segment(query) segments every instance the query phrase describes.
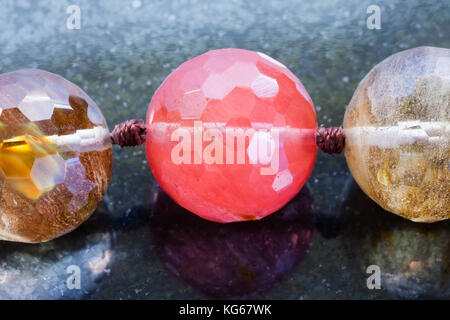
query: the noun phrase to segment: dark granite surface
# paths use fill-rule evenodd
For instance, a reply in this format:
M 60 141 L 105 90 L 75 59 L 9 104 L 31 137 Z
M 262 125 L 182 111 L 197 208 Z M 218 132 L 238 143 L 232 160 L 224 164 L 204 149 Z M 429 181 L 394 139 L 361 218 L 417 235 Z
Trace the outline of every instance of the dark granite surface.
M 277 216 L 259 222 L 225 226 L 203 221 L 185 212 L 159 191 L 147 165 L 143 148 L 115 149 L 113 180 L 104 201 L 90 220 L 70 234 L 45 244 L 33 245 L 0 242 L 0 298 L 66 298 L 161 299 L 227 297 L 292 299 L 397 298 L 450 298 L 450 221 L 427 225 L 413 223 L 384 211 L 364 195 L 352 180 L 343 155 L 331 156 L 319 153 L 314 170 L 304 190 Z M 234 47 L 262 51 L 285 64 L 301 79 L 315 103 L 319 123 L 329 126 L 341 124 L 346 106 L 359 81 L 377 63 L 397 51 L 424 45 L 450 48 L 450 3 L 446 1 L 363 1 L 359 0 L 273 1 L 122 1 L 2 1 L 0 5 L 0 73 L 28 67 L 41 68 L 61 75 L 80 86 L 97 102 L 110 126 L 130 118 L 143 119 L 152 94 L 172 69 L 189 59 L 213 48 Z M 382 289 L 370 291 L 366 285 L 366 267 L 378 264 L 382 273 Z M 366 26 L 366 9 L 372 3 L 381 7 L 381 30 L 369 30 Z M 66 27 L 67 7 L 73 3 L 81 8 L 81 29 L 72 31 Z M 71 265 L 79 266 L 81 273 L 81 290 L 68 290 L 66 268 Z M 302 244 L 293 250 L 290 243 L 294 238 Z

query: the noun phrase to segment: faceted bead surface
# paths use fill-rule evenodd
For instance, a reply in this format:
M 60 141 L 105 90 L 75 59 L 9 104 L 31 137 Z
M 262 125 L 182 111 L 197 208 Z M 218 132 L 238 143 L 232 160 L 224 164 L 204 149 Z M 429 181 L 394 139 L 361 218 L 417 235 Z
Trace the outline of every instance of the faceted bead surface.
M 317 123 L 312 101 L 302 84 L 284 65 L 261 53 L 237 49 L 221 49 L 208 52 L 184 63 L 168 76 L 152 98 L 147 115 L 147 135 L 146 149 L 148 162 L 158 183 L 178 204 L 202 217 L 212 221 L 227 222 L 259 219 L 279 209 L 297 194 L 311 173 L 316 156 L 315 133 Z
M 346 137 L 345 155 L 350 169 L 355 179 L 364 192 L 386 210 L 417 222 L 432 222 L 450 218 L 450 50 L 430 47 L 420 47 L 395 54 L 374 67 L 359 85 L 346 111 L 344 122 Z
M 112 150 L 108 127 L 99 108 L 79 87 L 59 76 L 45 71 L 33 69 L 26 69 L 0 75 L 0 239 L 24 242 L 40 242 L 50 240 L 73 230 L 90 216 L 105 193 L 110 181 L 112 168 Z

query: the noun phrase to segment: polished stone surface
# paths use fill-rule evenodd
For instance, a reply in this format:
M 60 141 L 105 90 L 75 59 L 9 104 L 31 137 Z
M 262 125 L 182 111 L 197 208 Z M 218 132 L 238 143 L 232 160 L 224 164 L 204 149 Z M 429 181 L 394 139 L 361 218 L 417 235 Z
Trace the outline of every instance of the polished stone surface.
M 70 30 L 66 28 L 67 8 L 73 1 L 29 2 L 19 0 L 5 3 L 0 11 L 0 73 L 31 67 L 47 70 L 60 75 L 81 87 L 99 106 L 110 126 L 129 118 L 144 119 L 151 96 L 171 71 L 185 61 L 214 48 L 236 47 L 263 52 L 286 65 L 302 82 L 315 104 L 319 125 L 342 125 L 345 109 L 360 81 L 378 63 L 398 51 L 425 45 L 450 48 L 450 38 L 448 33 L 449 5 L 444 1 L 402 1 L 376 2 L 381 7 L 381 30 L 369 30 L 366 26 L 366 8 L 375 1 L 350 0 L 346 1 L 180 1 L 77 1 L 81 9 L 81 29 Z M 352 180 L 343 155 L 329 155 L 318 152 L 313 172 L 306 185 L 310 192 L 315 223 L 308 254 L 282 278 L 261 290 L 241 296 L 250 298 L 315 299 L 431 297 L 449 298 L 450 224 L 446 221 L 427 225 L 414 223 L 385 211 L 366 196 Z M 165 246 L 157 240 L 151 214 L 155 197 L 155 183 L 148 168 L 144 148 L 114 149 L 114 167 L 112 181 L 104 201 L 90 219 L 70 234 L 44 244 L 32 245 L 0 242 L 0 296 L 6 298 L 13 287 L 22 298 L 130 298 L 134 299 L 209 298 L 209 294 L 201 291 L 169 270 L 159 251 Z M 368 265 L 380 266 L 382 277 L 381 290 L 369 290 L 366 285 Z M 65 281 L 71 274 L 65 272 L 70 265 L 80 266 L 82 290 L 68 290 Z
M 282 64 L 262 53 L 253 51 L 229 48 L 210 51 L 184 63 L 168 76 L 153 97 L 147 113 L 147 129 L 146 152 L 148 161 L 157 182 L 179 205 L 204 218 L 222 223 L 261 219 L 281 208 L 299 192 L 311 173 L 316 157 L 315 135 L 317 122 L 312 101 L 300 80 Z
M 212 223 L 194 216 L 171 200 L 164 192 L 157 190 L 155 203 L 152 209 L 150 224 L 151 232 L 157 248 L 157 254 L 165 266 L 169 270 L 178 278 L 202 292 L 216 298 L 232 298 L 264 292 L 283 280 L 298 266 L 309 252 L 314 225 L 313 214 L 311 208 L 311 197 L 308 188 L 304 188 L 293 200 L 281 210 L 262 220 L 251 223 L 227 224 Z

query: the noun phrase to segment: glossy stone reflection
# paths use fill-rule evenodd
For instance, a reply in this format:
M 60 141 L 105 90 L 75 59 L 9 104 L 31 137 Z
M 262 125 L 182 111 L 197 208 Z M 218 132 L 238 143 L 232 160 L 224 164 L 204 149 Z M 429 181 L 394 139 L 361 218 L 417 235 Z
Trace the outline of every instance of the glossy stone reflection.
M 419 222 L 432 222 L 450 218 L 450 49 L 420 47 L 395 54 L 374 67 L 359 85 L 345 114 L 344 127 L 347 135 L 345 153 L 348 164 L 354 178 L 367 195 L 385 209 L 411 220 Z
M 39 242 L 49 240 L 71 231 L 89 217 L 106 191 L 111 177 L 112 161 L 112 154 L 108 128 L 100 111 L 93 101 L 77 86 L 61 77 L 41 70 L 28 69 L 0 75 L 0 177 L 2 185 L 0 196 L 0 239 L 25 242 Z
M 33 246 L 21 243 L 5 242 L 1 243 L 0 260 L 0 300 L 19 299 L 33 300 L 40 299 L 85 299 L 101 288 L 104 283 L 110 280 L 108 276 L 114 261 L 114 236 L 109 225 L 111 213 L 106 210 L 105 206 L 100 206 L 95 215 L 74 232 L 53 241 Z M 81 275 L 80 290 L 76 289 L 78 284 L 75 277 L 78 267 Z
M 302 260 L 309 249 L 313 227 L 313 220 L 310 193 L 304 187 L 299 194 L 285 207 L 271 216 L 257 222 L 234 224 L 220 224 L 203 220 L 191 214 L 171 200 L 165 192 L 159 191 L 152 212 L 150 225 L 159 256 L 169 270 L 181 279 L 207 295 L 223 298 L 238 297 L 262 292 L 288 276 Z
M 444 221 L 434 224 L 415 224 L 394 215 L 388 214 L 373 202 L 368 199 L 354 181 L 347 184 L 346 197 L 342 205 L 343 229 L 343 236 L 347 240 L 343 242 L 345 251 L 352 264 L 360 270 L 364 270 L 370 265 L 376 265 L 380 267 L 381 273 L 381 289 L 385 297 L 394 298 L 411 298 L 434 299 L 441 298 L 448 299 L 450 295 L 450 241 L 449 234 L 450 220 Z
M 162 188 L 180 205 L 206 219 L 221 222 L 229 222 L 259 219 L 279 209 L 295 196 L 310 175 L 316 156 L 315 134 L 316 126 L 316 117 L 311 99 L 302 84 L 284 65 L 261 53 L 236 49 L 222 49 L 208 52 L 183 64 L 168 77 L 154 95 L 147 114 L 147 158 L 156 179 Z

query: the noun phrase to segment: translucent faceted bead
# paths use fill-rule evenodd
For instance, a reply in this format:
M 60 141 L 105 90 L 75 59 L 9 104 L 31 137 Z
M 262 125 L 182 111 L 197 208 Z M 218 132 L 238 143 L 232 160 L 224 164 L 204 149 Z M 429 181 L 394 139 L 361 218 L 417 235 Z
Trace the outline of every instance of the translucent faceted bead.
M 205 53 L 183 64 L 170 74 L 153 96 L 147 115 L 147 134 L 146 151 L 149 164 L 158 183 L 178 204 L 204 218 L 220 222 L 229 222 L 259 219 L 279 209 L 297 194 L 311 173 L 316 156 L 315 133 L 317 125 L 313 103 L 301 82 L 282 64 L 262 53 L 237 49 L 221 49 Z
M 112 168 L 112 150 L 108 127 L 98 107 L 79 87 L 59 76 L 45 71 L 33 69 L 27 69 L 0 75 L 0 239 L 5 240 L 25 242 L 40 242 L 50 240 L 73 230 L 89 217 L 103 197 L 109 184 Z
M 346 134 L 345 154 L 350 169 L 356 181 L 366 194 L 386 210 L 417 222 L 432 222 L 450 218 L 450 50 L 441 48 L 420 47 L 395 54 L 374 67 L 359 85 L 345 113 L 344 126 Z

